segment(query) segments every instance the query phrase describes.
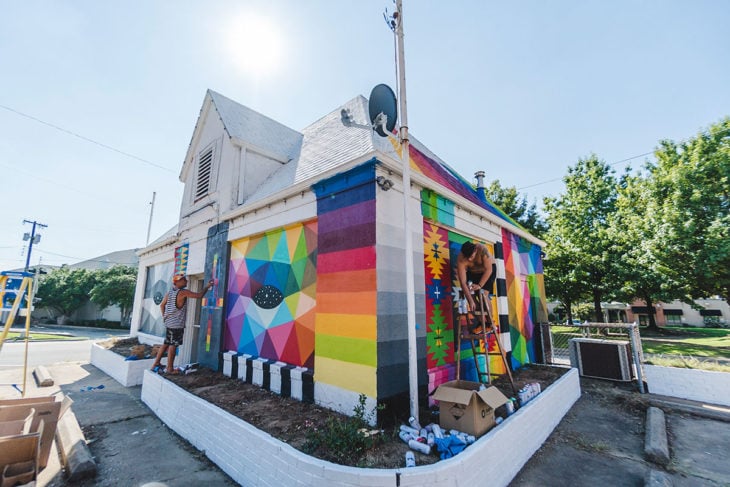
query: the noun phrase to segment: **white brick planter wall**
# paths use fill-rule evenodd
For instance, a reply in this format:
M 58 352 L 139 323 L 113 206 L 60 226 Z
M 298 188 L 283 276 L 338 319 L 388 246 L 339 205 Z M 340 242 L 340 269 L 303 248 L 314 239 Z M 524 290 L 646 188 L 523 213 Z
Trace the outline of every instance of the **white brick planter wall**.
M 129 387 L 142 384 L 144 371 L 151 368 L 155 359 L 147 359 L 127 361 L 121 356 L 93 342 L 91 349 L 91 363 L 125 387 Z
M 646 379 L 650 393 L 658 394 L 720 405 L 730 406 L 730 373 L 703 370 L 644 365 Z
M 455 457 L 430 465 L 405 469 L 370 469 L 341 466 L 311 457 L 276 439 L 217 407 L 189 393 L 159 375 L 148 372 L 144 374 L 141 398 L 163 422 L 205 454 L 234 480 L 245 486 L 346 486 L 430 486 L 434 487 L 472 485 L 506 486 L 545 440 L 580 395 L 579 377 L 576 369 L 572 369 L 528 404 Z M 487 457 L 495 461 L 484 461 Z

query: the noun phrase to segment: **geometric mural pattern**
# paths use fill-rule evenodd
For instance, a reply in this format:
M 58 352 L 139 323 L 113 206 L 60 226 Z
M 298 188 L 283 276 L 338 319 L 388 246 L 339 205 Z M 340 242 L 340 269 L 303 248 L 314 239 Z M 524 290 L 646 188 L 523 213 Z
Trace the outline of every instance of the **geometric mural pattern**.
M 143 300 L 140 326 L 138 331 L 151 335 L 162 337 L 165 335 L 165 329 L 160 308 L 160 304 L 167 293 L 172 288 L 171 279 L 173 274 L 174 262 L 168 262 L 147 267 L 146 274 L 146 280 Z
M 423 236 L 425 273 L 426 307 L 426 364 L 430 373 L 434 368 L 454 363 L 454 338 L 452 310 L 453 306 L 453 300 L 451 294 L 451 274 L 448 235 L 448 231 L 424 220 Z
M 228 278 L 226 321 L 224 336 L 224 349 L 299 366 L 312 368 L 314 364 L 314 331 L 316 304 L 317 264 L 317 221 L 296 224 L 260 235 L 232 242 Z
M 512 347 L 512 364 L 515 369 L 529 363 L 534 363 L 535 359 L 533 338 L 536 323 L 546 321 L 547 315 L 547 308 L 544 290 L 543 271 L 541 254 L 542 248 L 504 229 L 502 231 L 507 293 L 509 306 L 509 318 Z

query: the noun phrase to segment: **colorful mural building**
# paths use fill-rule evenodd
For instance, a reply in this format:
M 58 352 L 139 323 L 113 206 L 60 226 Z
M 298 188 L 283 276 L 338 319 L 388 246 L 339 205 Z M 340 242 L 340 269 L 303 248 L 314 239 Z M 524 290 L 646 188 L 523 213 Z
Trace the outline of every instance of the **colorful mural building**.
M 262 386 L 271 385 L 265 375 L 277 370 L 277 382 L 300 377 L 304 385 L 302 398 L 350 415 L 363 394 L 368 405 L 408 403 L 409 371 L 405 259 L 413 259 L 415 271 L 417 373 L 421 403 L 441 383 L 453 379 L 459 366 L 461 379 L 477 379 L 471 348 L 462 350 L 460 365 L 455 362 L 458 283 L 455 272 L 456 258 L 463 242 L 469 240 L 485 243 L 497 260 L 497 276 L 490 305 L 509 364 L 514 370 L 535 360 L 533 333 L 538 323 L 548 321 L 541 258 L 544 245 L 485 198 L 481 176 L 474 186 L 411 136 L 410 152 L 411 186 L 403 188 L 400 146 L 396 138 L 382 138 L 368 127 L 368 101 L 360 95 L 298 132 L 212 91 L 207 91 L 179 177 L 185 186 L 178 225 L 141 251 L 132 330 L 145 343 L 160 343 L 165 332 L 158 305 L 170 287 L 173 272 L 187 272 L 191 289 L 200 290 L 211 277 L 216 284 L 198 304 L 190 301 L 184 342 L 178 355 L 180 363 L 197 362 L 219 371 L 225 357 L 240 357 L 263 374 Z M 405 255 L 403 191 L 409 193 L 409 230 L 414 238 L 413 255 Z M 343 124 L 340 112 L 347 110 L 355 123 Z M 501 359 L 490 364 L 493 371 L 505 371 Z M 284 394 L 291 393 L 291 385 L 278 389 Z M 482 346 L 497 347 L 493 341 Z

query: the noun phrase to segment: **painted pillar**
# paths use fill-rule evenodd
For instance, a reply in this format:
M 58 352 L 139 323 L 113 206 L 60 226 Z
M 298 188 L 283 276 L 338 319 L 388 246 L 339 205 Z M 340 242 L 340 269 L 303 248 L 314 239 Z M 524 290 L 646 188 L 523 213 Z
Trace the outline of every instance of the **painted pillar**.
M 222 367 L 222 351 L 223 329 L 225 316 L 224 299 L 229 258 L 228 231 L 228 221 L 213 226 L 208 229 L 204 278 L 204 284 L 213 279 L 214 285 L 201 300 L 200 329 L 198 340 L 198 363 L 217 371 Z
M 377 398 L 377 316 L 376 233 L 375 168 L 373 160 L 354 169 L 319 182 L 313 187 L 317 197 L 318 230 L 317 279 L 317 312 L 315 320 L 315 382 Z

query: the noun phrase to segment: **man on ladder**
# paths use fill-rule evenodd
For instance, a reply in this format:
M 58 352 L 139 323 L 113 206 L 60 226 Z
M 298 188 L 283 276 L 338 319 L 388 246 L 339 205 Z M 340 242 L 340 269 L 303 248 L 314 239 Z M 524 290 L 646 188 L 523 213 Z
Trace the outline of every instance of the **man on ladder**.
M 499 332 L 492 321 L 491 314 L 490 290 L 493 288 L 496 277 L 496 264 L 494 258 L 483 244 L 466 241 L 462 246 L 457 259 L 457 276 L 464 296 L 468 304 L 468 309 L 464 310 L 467 321 L 465 331 L 459 323 L 457 372 L 460 368 L 461 339 L 466 339 L 470 341 L 475 363 L 477 375 L 481 383 L 490 383 L 490 374 L 488 361 L 489 351 L 488 334 L 494 333 L 495 341 L 513 390 L 515 385 L 512 379 L 510 367 L 500 341 Z M 480 371 L 477 356 L 477 346 L 474 341 L 483 341 L 484 350 L 483 354 L 485 370 Z M 472 323 L 468 322 L 469 312 L 474 318 Z

